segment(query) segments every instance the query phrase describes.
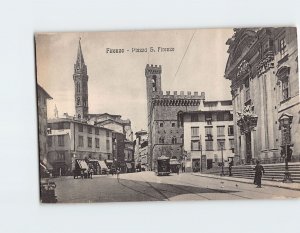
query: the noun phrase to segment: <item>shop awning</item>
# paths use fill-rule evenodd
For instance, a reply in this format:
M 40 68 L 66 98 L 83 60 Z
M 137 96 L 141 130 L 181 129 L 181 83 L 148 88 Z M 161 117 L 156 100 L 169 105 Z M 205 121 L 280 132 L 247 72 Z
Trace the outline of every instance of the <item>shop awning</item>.
M 132 167 L 131 163 L 126 163 L 126 165 L 128 169 L 132 169 Z
M 107 164 L 113 163 L 113 160 L 106 160 L 106 164 L 109 163 Z
M 87 169 L 88 171 L 88 166 L 86 162 L 83 160 L 77 160 L 77 162 L 80 168 L 83 169 Z
M 108 169 L 104 161 L 98 161 L 99 165 L 101 169 Z
M 42 169 L 49 170 L 53 170 L 53 167 L 49 162 L 43 163 L 41 161 L 40 166 L 44 168 Z
M 46 166 L 41 163 L 40 162 L 40 166 L 45 170 L 47 170 Z

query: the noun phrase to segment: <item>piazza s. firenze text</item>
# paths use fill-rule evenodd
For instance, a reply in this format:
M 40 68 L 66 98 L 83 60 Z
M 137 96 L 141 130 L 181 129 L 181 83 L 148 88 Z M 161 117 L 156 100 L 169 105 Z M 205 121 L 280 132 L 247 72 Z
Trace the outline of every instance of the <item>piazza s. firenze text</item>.
M 173 47 L 167 47 L 169 48 L 163 47 L 161 47 L 157 46 L 159 47 L 154 47 L 136 48 L 131 48 L 127 49 L 121 48 L 106 48 L 105 51 L 108 54 L 114 54 L 131 53 L 148 53 L 148 52 L 152 53 L 159 52 L 157 53 L 174 52 L 175 50 L 175 48 Z

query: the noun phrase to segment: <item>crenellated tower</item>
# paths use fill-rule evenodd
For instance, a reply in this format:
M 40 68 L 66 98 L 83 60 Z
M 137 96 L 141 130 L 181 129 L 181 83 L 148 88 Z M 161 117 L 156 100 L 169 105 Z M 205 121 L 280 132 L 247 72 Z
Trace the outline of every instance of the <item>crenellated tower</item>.
M 147 95 L 147 113 L 149 117 L 150 111 L 152 98 L 156 93 L 160 93 L 162 89 L 161 88 L 161 77 L 162 69 L 161 65 L 157 66 L 158 65 L 151 65 L 147 64 L 145 70 L 146 81 Z
M 75 91 L 75 105 L 76 117 L 80 119 L 88 119 L 88 81 L 87 68 L 85 64 L 82 52 L 80 39 L 79 42 L 77 56 L 76 62 L 74 65 L 74 72 L 73 76 Z

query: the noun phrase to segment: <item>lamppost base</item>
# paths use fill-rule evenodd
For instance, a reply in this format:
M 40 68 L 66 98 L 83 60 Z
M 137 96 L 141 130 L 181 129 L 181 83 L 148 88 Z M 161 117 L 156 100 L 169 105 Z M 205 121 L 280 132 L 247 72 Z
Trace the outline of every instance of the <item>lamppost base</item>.
M 284 174 L 283 184 L 284 183 L 293 183 L 293 181 L 291 177 L 291 175 L 289 171 L 285 171 Z

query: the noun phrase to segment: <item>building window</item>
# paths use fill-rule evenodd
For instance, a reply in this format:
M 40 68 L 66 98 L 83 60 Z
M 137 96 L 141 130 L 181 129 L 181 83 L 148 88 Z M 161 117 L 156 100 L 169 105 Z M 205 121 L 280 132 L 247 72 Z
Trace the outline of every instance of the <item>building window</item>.
M 198 140 L 195 140 L 191 141 L 191 150 L 194 151 L 199 151 L 200 149 L 200 141 Z
M 230 147 L 230 149 L 234 149 L 234 139 L 229 139 Z
M 173 127 L 175 127 L 175 123 L 173 121 L 172 126 Z
M 77 106 L 81 105 L 80 104 L 80 97 L 77 97 Z
M 99 128 L 95 128 L 95 134 L 98 135 L 99 135 Z
M 191 121 L 194 122 L 198 122 L 198 114 L 194 113 L 195 114 L 191 114 Z
M 212 130 L 214 128 L 211 127 L 205 127 L 205 136 L 210 140 L 212 140 L 212 135 L 213 137 Z
M 220 150 L 224 150 L 225 148 L 225 140 L 223 139 L 218 139 L 217 142 L 217 149 Z
M 177 139 L 178 138 L 174 137 L 172 139 L 172 144 L 177 144 Z
M 60 160 L 65 160 L 65 152 L 63 151 L 59 151 L 61 152 L 57 152 L 57 159 Z
M 223 112 L 219 112 L 218 114 L 217 112 L 217 121 L 224 121 L 224 113 Z
M 213 151 L 213 141 L 211 140 L 207 140 L 205 141 L 206 145 L 206 150 L 209 151 Z
M 162 144 L 164 144 L 164 137 L 160 137 L 159 139 L 159 143 Z
M 76 84 L 76 92 L 79 93 L 80 93 L 80 83 L 78 81 Z
M 106 150 L 109 151 L 110 149 L 110 140 L 108 138 L 106 141 Z
M 79 136 L 78 140 L 79 142 L 79 147 L 84 147 L 84 143 L 83 136 Z
M 58 145 L 60 146 L 64 146 L 64 135 L 58 135 Z
M 100 143 L 99 138 L 95 138 L 95 142 L 96 148 L 100 148 Z
M 177 114 L 177 123 L 178 127 L 183 127 L 183 112 L 181 111 L 180 110 Z
M 88 137 L 88 147 L 92 147 L 92 138 L 90 137 Z
M 78 125 L 78 130 L 79 132 L 83 132 L 83 125 L 81 124 Z
M 110 136 L 109 131 L 106 131 L 106 137 L 109 137 Z
M 225 126 L 217 126 L 217 136 L 225 136 L 224 130 L 225 132 Z
M 249 79 L 246 79 L 245 86 L 245 102 L 247 102 L 251 99 L 250 96 L 250 88 Z
M 205 113 L 205 120 L 209 126 L 210 125 L 213 124 L 211 123 L 212 121 L 212 114 L 210 113 Z
M 48 135 L 47 140 L 48 147 L 51 147 L 52 145 L 52 138 L 53 137 L 49 136 Z
M 163 122 L 161 122 L 159 123 L 160 127 L 163 127 L 164 123 L 163 125 Z
M 199 127 L 191 127 L 191 136 L 194 137 L 199 137 Z
M 234 135 L 234 129 L 233 125 L 229 125 L 228 128 L 228 136 L 230 136 Z
M 91 134 L 92 134 L 92 127 L 90 126 L 88 126 L 88 133 Z
M 289 79 L 287 76 L 286 78 L 282 80 L 282 96 L 283 100 L 285 100 L 289 98 Z
M 286 39 L 284 38 L 283 38 L 279 40 L 279 50 L 282 58 L 283 57 L 287 54 L 287 52 Z

